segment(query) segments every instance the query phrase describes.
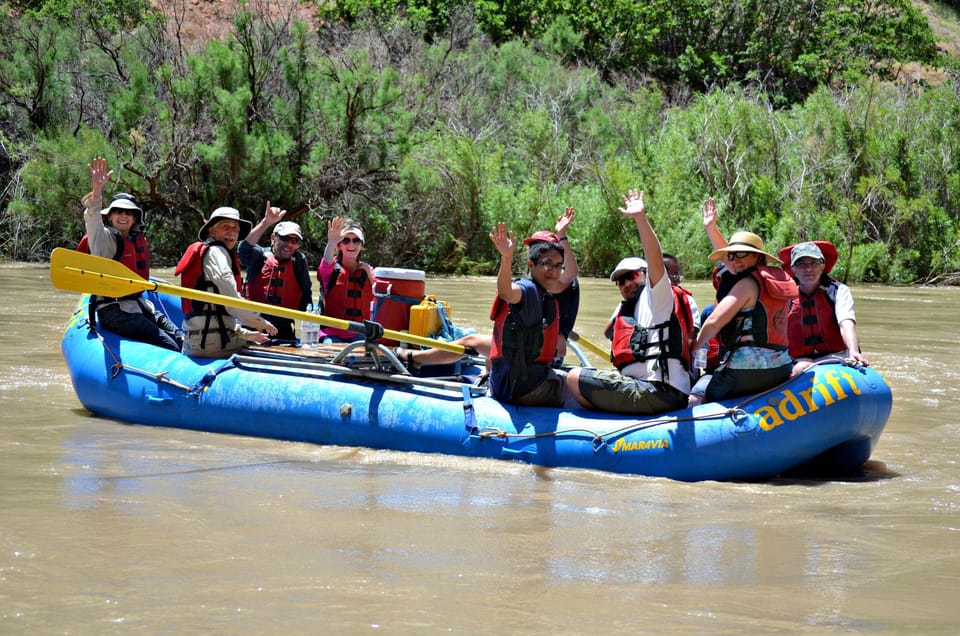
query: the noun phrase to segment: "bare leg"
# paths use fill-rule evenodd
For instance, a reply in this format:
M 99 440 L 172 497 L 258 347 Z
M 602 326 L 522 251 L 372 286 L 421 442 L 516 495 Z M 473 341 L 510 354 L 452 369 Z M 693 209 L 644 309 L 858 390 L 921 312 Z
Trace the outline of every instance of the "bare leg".
M 435 348 L 423 350 L 409 350 L 409 356 L 416 365 L 433 365 L 454 363 L 462 358 L 463 354 Z M 462 346 L 467 350 L 475 351 L 479 355 L 488 358 L 492 347 L 492 335 L 470 334 L 459 339 L 454 343 Z
M 574 398 L 577 403 L 586 408 L 593 408 L 592 404 L 581 394 L 579 387 L 579 377 L 582 367 L 574 367 L 567 372 L 565 383 L 568 393 Z

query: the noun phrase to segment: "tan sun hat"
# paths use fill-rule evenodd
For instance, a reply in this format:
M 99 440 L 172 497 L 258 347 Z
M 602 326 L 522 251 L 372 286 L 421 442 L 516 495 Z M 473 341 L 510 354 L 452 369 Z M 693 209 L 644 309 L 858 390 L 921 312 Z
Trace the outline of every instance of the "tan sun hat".
M 235 208 L 229 207 L 219 207 L 212 212 L 210 217 L 199 230 L 198 237 L 202 242 L 209 237 L 209 230 L 217 223 L 225 220 L 229 220 L 238 222 L 240 229 L 238 239 L 242 241 L 249 233 L 252 227 L 252 223 L 248 220 L 241 218 L 239 211 Z
M 740 231 L 732 235 L 727 246 L 719 249 L 710 254 L 709 259 L 714 261 L 723 259 L 728 252 L 749 252 L 758 253 L 766 256 L 768 260 L 780 265 L 783 263 L 775 256 L 766 252 L 764 248 L 763 240 L 757 235 L 753 233 L 744 231 Z

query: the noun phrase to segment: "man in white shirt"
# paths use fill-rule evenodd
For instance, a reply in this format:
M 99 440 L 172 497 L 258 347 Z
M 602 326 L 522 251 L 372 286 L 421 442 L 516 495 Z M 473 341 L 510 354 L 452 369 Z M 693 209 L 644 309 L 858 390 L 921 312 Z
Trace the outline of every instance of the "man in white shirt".
M 575 368 L 567 374 L 567 388 L 578 403 L 585 407 L 626 414 L 654 414 L 686 407 L 691 378 L 683 365 L 679 354 L 668 355 L 669 351 L 679 351 L 680 345 L 669 346 L 682 341 L 682 333 L 671 333 L 670 325 L 674 307 L 674 295 L 664 265 L 660 242 L 647 217 L 642 192 L 631 190 L 619 211 L 634 220 L 647 261 L 638 258 L 624 259 L 610 277 L 619 286 L 624 299 L 612 320 L 612 360 L 619 371 Z

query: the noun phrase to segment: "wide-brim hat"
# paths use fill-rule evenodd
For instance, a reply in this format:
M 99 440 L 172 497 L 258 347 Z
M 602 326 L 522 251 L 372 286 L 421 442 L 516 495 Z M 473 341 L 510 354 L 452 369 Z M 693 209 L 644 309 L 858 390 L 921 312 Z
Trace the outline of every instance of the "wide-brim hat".
M 528 246 L 538 242 L 546 242 L 555 243 L 559 242 L 558 236 L 554 232 L 546 231 L 537 231 L 529 237 L 523 239 L 522 243 Z
M 763 240 L 757 235 L 751 232 L 741 231 L 732 235 L 727 246 L 719 249 L 710 254 L 709 259 L 714 261 L 723 259 L 726 253 L 733 252 L 750 252 L 762 254 L 775 263 L 782 265 L 782 260 L 765 251 Z
M 101 209 L 101 216 L 107 216 L 113 210 L 120 209 L 131 210 L 137 212 L 137 223 L 142 223 L 144 218 L 143 211 L 131 195 L 119 194 L 112 198 L 109 205 L 105 208 Z
M 621 275 L 627 272 L 638 271 L 642 269 L 646 269 L 648 265 L 644 259 L 637 257 L 628 257 L 621 260 L 610 275 L 610 280 L 615 281 Z
M 824 273 L 830 273 L 838 260 L 838 253 L 836 248 L 831 242 L 817 240 L 791 245 L 783 248 L 779 251 L 779 255 L 784 264 L 783 269 L 792 277 L 794 274 L 791 267 L 796 260 L 803 257 L 819 257 L 823 259 L 824 263 Z M 806 246 L 814 246 L 820 250 L 820 256 L 813 250 Z M 795 257 L 794 254 L 794 249 L 798 250 Z
M 229 220 L 235 221 L 239 223 L 240 229 L 238 240 L 243 240 L 249 233 L 252 228 L 252 223 L 248 220 L 242 219 L 238 210 L 231 207 L 219 207 L 213 211 L 199 231 L 198 236 L 201 241 L 206 240 L 209 236 L 209 232 L 210 228 L 220 221 Z
M 303 236 L 300 226 L 294 222 L 285 221 L 277 224 L 274 229 L 273 233 L 279 236 L 287 237 L 292 235 L 297 237 L 302 240 Z

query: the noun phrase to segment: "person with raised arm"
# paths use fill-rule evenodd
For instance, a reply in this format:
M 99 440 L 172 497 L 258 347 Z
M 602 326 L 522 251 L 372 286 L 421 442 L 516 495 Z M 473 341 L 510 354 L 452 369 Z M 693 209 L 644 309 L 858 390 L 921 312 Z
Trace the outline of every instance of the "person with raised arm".
M 753 394 L 773 387 L 789 379 L 793 363 L 788 351 L 787 318 L 791 300 L 797 297 L 797 286 L 783 270 L 767 263 L 781 264 L 780 260 L 765 251 L 763 240 L 753 232 L 741 231 L 734 233 L 728 242 L 716 226 L 717 211 L 713 197 L 705 201 L 702 209 L 704 226 L 714 248 L 709 258 L 718 262 L 712 279 L 716 292 L 714 308 L 701 326 L 694 350 L 707 345 L 715 337 L 719 343 L 719 366 L 694 387 L 694 401 L 699 401 L 701 388 L 703 400 L 710 401 Z
M 127 193 L 116 193 L 107 206 L 103 207 L 103 186 L 113 175 L 104 158 L 98 156 L 87 166 L 92 178 L 92 191 L 83 197 L 86 232 L 76 250 L 118 261 L 145 279 L 150 278 L 150 249 L 143 230 L 144 214 L 135 197 Z M 175 351 L 181 351 L 183 333 L 140 292 L 118 298 L 92 296 L 90 315 L 104 327 L 119 335 Z
M 574 368 L 567 374 L 567 388 L 578 403 L 585 407 L 626 414 L 655 414 L 685 407 L 690 386 L 689 359 L 684 363 L 684 334 L 674 317 L 675 297 L 665 266 L 661 245 L 646 213 L 643 192 L 632 190 L 623 198 L 624 206 L 619 211 L 634 220 L 646 259 L 632 257 L 622 260 L 610 276 L 620 289 L 623 299 L 612 320 L 611 360 L 618 370 Z
M 492 345 L 490 355 L 490 391 L 495 398 L 508 403 L 531 406 L 562 406 L 566 398 L 563 373 L 553 368 L 560 337 L 560 314 L 556 296 L 563 288 L 561 277 L 564 266 L 564 249 L 559 242 L 537 241 L 530 245 L 526 263 L 528 276 L 516 279 L 512 277 L 512 264 L 516 243 L 513 232 L 508 232 L 505 223 L 499 222 L 491 231 L 490 238 L 501 257 L 497 278 L 497 292 L 491 311 L 491 318 L 494 322 Z
M 329 317 L 356 322 L 368 321 L 371 317 L 371 308 L 374 297 L 375 274 L 371 266 L 360 259 L 365 242 L 364 231 L 357 222 L 340 217 L 334 217 L 328 224 L 328 239 L 323 256 L 317 270 L 317 278 L 320 283 L 323 313 Z M 363 335 L 332 327 L 325 327 L 320 330 L 320 342 L 347 342 L 363 338 Z
M 263 217 L 239 244 L 238 254 L 241 265 L 247 270 L 247 277 L 243 287 L 244 297 L 250 300 L 301 311 L 305 311 L 312 302 L 312 285 L 306 257 L 299 249 L 304 237 L 299 224 L 283 220 L 287 212 L 268 203 Z M 292 319 L 265 314 L 264 317 L 277 327 L 278 340 L 295 341 L 294 323 Z M 266 248 L 260 246 L 259 241 L 271 226 L 270 247 Z

